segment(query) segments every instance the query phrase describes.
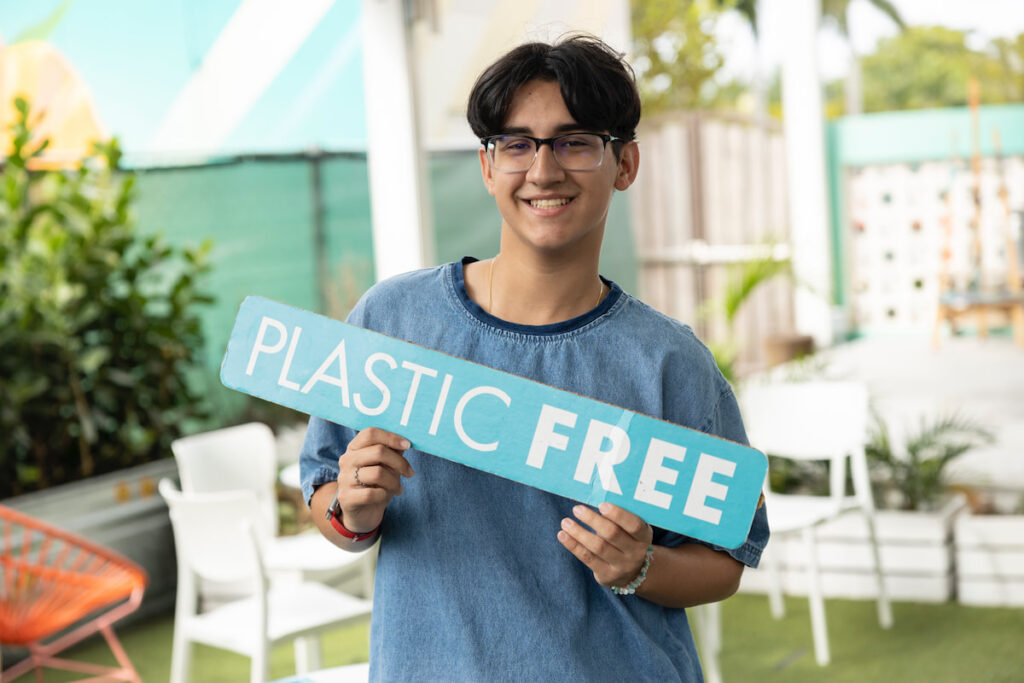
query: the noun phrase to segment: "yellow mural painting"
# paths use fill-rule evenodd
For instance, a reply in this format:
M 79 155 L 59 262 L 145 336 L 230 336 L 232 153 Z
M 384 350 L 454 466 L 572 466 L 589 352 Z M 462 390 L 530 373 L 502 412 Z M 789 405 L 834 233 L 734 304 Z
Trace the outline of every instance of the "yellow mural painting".
M 0 44 L 0 148 L 6 156 L 12 141 L 11 126 L 17 119 L 18 114 L 14 106 L 14 99 L 20 96 L 29 101 L 35 134 L 34 144 L 39 146 L 45 138 L 50 140 L 49 148 L 35 166 L 41 168 L 73 167 L 92 150 L 92 143 L 108 137 L 96 111 L 90 92 L 85 82 L 56 47 L 42 40 L 31 40 L 8 46 Z

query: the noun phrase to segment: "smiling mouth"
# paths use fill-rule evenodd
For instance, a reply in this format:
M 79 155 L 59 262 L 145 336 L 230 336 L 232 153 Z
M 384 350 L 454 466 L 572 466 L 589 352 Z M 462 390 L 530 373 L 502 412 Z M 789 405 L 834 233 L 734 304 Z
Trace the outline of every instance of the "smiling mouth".
M 573 201 L 573 198 L 556 198 L 554 199 L 535 199 L 527 200 L 532 207 L 539 209 L 554 209 L 565 205 Z

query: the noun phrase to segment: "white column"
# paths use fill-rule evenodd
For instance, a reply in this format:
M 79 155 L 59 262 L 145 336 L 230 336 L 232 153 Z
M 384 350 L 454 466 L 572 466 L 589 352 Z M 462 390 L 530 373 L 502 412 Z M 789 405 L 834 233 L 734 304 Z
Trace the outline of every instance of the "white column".
M 412 52 L 411 35 L 402 0 L 361 0 L 364 92 L 366 113 L 368 162 L 375 267 L 377 281 L 433 263 L 433 243 L 424 155 L 420 140 L 418 115 L 410 56 Z
M 832 300 L 831 234 L 828 205 L 822 90 L 817 67 L 816 41 L 819 24 L 819 0 L 788 0 L 782 61 L 782 95 L 791 235 L 794 271 L 798 282 L 795 305 L 795 324 L 798 332 L 813 336 L 818 349 L 830 345 L 833 339 L 831 316 Z

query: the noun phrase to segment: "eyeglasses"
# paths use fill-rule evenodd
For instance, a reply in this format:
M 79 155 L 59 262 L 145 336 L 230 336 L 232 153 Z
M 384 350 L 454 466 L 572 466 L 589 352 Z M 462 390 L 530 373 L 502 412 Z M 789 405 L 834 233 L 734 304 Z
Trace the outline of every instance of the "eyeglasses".
M 481 142 L 485 147 L 493 169 L 504 172 L 525 172 L 531 167 L 541 147 L 546 144 L 550 146 L 556 161 L 562 169 L 569 171 L 583 171 L 592 170 L 600 166 L 604 158 L 604 149 L 607 142 L 623 140 L 622 138 L 600 133 L 581 132 L 561 135 L 549 138 L 540 138 L 524 135 L 498 135 L 481 138 Z

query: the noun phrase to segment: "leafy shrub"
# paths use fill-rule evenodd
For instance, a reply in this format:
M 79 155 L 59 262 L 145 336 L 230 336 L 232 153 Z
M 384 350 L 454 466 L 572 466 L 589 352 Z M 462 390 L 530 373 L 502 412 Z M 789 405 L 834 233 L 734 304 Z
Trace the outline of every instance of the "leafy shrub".
M 75 171 L 33 170 L 47 144 L 33 140 L 28 103 L 20 98 L 14 103 L 20 115 L 12 128 L 12 147 L 0 171 L 0 498 L 164 457 L 187 419 L 204 417 L 203 400 L 187 379 L 198 365 L 203 341 L 196 305 L 212 301 L 198 289 L 209 247 L 174 249 L 156 236 L 143 236 L 135 230 L 130 209 L 135 193 L 133 174 L 119 169 L 120 150 L 116 140 L 98 145 Z
M 922 421 L 917 431 L 907 435 L 903 447 L 904 453 L 898 453 L 894 450 L 889 430 L 885 422 L 877 415 L 865 450 L 869 465 L 876 475 L 876 501 L 884 502 L 895 497 L 900 508 L 908 510 L 922 510 L 935 508 L 949 489 L 943 477 L 945 468 L 955 458 L 978 446 L 993 442 L 994 436 L 989 430 L 971 420 L 955 414 Z

